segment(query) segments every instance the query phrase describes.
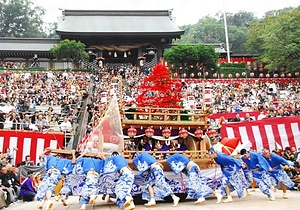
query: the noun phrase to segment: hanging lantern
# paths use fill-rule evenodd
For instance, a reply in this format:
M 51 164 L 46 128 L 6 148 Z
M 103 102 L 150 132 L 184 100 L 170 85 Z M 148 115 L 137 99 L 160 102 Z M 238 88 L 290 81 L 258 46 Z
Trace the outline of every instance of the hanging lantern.
M 232 78 L 232 74 L 228 74 L 228 78 Z
M 281 74 L 281 78 L 284 78 L 285 76 L 285 74 Z
M 131 138 L 132 138 L 137 134 L 137 130 L 133 127 L 129 128 L 127 131 L 127 135 Z
M 217 77 L 217 73 L 214 73 L 213 76 L 215 79 Z
M 212 129 L 208 131 L 207 134 L 210 138 L 211 137 L 215 135 L 216 135 L 216 130 Z
M 245 77 L 247 75 L 246 72 L 242 72 L 242 76 Z
M 239 78 L 240 77 L 240 73 L 236 73 L 236 78 Z
M 178 77 L 178 73 L 176 71 L 174 74 L 174 77 Z
M 254 73 L 253 72 L 249 74 L 251 75 L 249 76 L 254 77 Z
M 266 78 L 269 78 L 270 76 L 270 74 L 266 74 Z
M 201 77 L 203 75 L 201 74 L 203 73 L 199 72 L 197 73 L 198 77 Z
M 295 76 L 298 77 L 299 76 L 299 72 L 295 72 Z
M 198 128 L 199 129 L 196 129 L 194 133 L 195 137 L 199 139 L 202 138 L 203 134 L 203 131 L 202 130 Z
M 292 77 L 292 74 L 290 73 L 289 72 L 287 76 L 289 77 Z
M 224 74 L 220 74 L 220 77 L 223 78 L 224 78 Z
M 261 78 L 265 75 L 262 73 L 260 73 L 259 76 Z
M 192 79 L 194 77 L 194 73 L 191 73 L 190 76 Z
M 185 72 L 182 76 L 185 78 L 186 78 L 186 74 Z
M 145 135 L 150 138 L 154 135 L 154 129 L 153 129 L 150 127 L 145 130 Z
M 167 128 L 165 128 L 162 132 L 163 137 L 166 139 L 168 139 L 169 138 L 171 134 L 171 130 Z
M 277 78 L 278 76 L 277 72 L 276 74 L 275 72 L 274 77 Z
M 186 138 L 188 135 L 188 131 L 186 129 L 182 128 L 179 132 L 179 137 L 184 138 Z

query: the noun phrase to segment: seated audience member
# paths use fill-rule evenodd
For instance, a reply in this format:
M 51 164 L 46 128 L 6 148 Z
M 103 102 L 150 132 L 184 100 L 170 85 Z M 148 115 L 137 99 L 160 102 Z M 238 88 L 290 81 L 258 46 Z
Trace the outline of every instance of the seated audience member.
M 51 118 L 50 124 L 49 122 L 50 131 L 60 131 L 60 128 L 58 124 L 57 118 L 54 116 Z
M 159 151 L 169 151 L 169 146 L 167 145 L 166 144 L 164 140 L 160 140 L 156 145 L 156 149 Z
M 240 114 L 236 114 L 235 118 L 232 120 L 235 122 L 241 122 L 242 121 L 240 117 Z
M 27 114 L 24 116 L 24 120 L 23 118 L 21 122 L 22 128 L 24 130 L 30 130 L 30 126 L 31 122 L 30 116 Z
M 72 125 L 68 118 L 69 117 L 65 117 L 63 122 L 59 125 L 61 131 L 64 132 L 68 132 L 68 133 L 72 131 Z
M 245 116 L 244 121 L 252 121 L 254 119 L 251 118 L 249 113 L 246 113 Z
M 37 127 L 39 131 L 43 131 L 43 130 L 48 128 L 49 127 L 49 123 L 44 119 L 43 115 L 40 114 L 38 117 L 38 118 L 35 122 L 35 124 Z
M 291 171 L 290 171 L 289 175 L 291 179 L 294 182 L 295 186 L 294 184 L 295 189 L 300 190 L 300 165 L 298 164 L 297 163 Z
M 13 154 L 10 149 L 9 147 L 5 149 L 4 157 L 5 157 L 8 163 L 11 163 L 13 158 Z
M 9 182 L 9 178 L 7 173 L 7 169 L 6 166 L 1 166 L 0 173 L 0 180 L 1 182 L 0 189 L 6 192 L 7 196 L 6 203 L 7 206 L 12 203 L 16 202 L 18 197 L 17 196 L 15 190 L 12 188 L 10 183 Z
M 34 164 L 34 162 L 32 161 L 30 156 L 28 155 L 26 155 L 25 158 L 25 160 L 18 164 L 17 167 L 22 166 L 33 166 Z
M 21 184 L 20 198 L 21 196 L 24 202 L 25 201 L 34 201 L 35 199 L 36 193 L 36 189 L 37 189 L 34 183 L 34 181 L 38 174 L 34 174 L 32 171 L 28 171 L 28 176 Z
M 290 147 L 286 147 L 283 153 L 283 158 L 284 158 L 289 161 L 294 162 L 295 160 L 295 154 L 291 152 L 291 151 Z
M 148 137 L 144 136 L 143 139 L 142 150 L 149 151 L 151 150 L 151 144 L 150 146 Z
M 7 175 L 12 188 L 13 188 L 15 192 L 17 197 L 19 197 L 20 191 L 20 183 L 18 179 L 18 170 L 15 166 L 14 168 L 10 163 L 6 165 L 7 171 Z
M 1 189 L 0 190 L 0 209 L 7 207 L 6 200 L 6 196 L 7 198 L 6 193 L 6 192 Z
M 187 146 L 184 142 L 184 139 L 182 138 L 178 138 L 178 145 L 177 145 L 173 143 L 170 145 L 171 148 L 178 151 L 184 151 L 188 150 Z

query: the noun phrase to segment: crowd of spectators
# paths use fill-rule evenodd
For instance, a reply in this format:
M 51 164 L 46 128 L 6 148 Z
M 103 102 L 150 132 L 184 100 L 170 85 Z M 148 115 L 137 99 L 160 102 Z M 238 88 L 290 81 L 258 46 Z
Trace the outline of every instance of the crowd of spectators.
M 90 76 L 88 73 L 82 72 L 55 72 L 49 71 L 45 72 L 13 71 L 9 70 L 0 79 L 0 129 L 26 130 L 45 131 L 43 130 L 56 131 L 64 131 L 69 132 L 73 130 L 77 122 L 77 118 L 81 110 L 82 102 L 87 95 Z
M 26 67 L 26 63 L 22 61 L 17 62 L 13 62 L 8 60 L 9 61 L 3 62 L 1 59 L 0 62 L 0 68 L 9 69 L 24 69 Z

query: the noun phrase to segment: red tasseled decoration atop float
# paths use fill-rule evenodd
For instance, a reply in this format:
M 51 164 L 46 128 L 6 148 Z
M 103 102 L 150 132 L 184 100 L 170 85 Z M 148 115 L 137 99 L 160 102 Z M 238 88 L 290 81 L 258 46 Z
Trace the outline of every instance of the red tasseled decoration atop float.
M 161 64 L 157 64 L 152 70 L 152 72 L 149 76 L 144 78 L 141 82 L 139 93 L 138 97 L 136 98 L 137 106 L 142 107 L 149 106 L 163 108 L 183 108 L 180 104 L 182 96 L 182 85 L 180 81 L 176 80 L 172 80 L 171 76 L 172 74 L 165 65 Z

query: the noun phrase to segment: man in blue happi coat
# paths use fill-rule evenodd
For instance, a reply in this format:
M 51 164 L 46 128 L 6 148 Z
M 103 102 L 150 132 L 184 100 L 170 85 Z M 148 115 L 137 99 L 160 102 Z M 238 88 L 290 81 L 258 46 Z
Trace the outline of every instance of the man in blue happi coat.
M 84 152 L 77 158 L 75 167 L 75 171 L 76 175 L 86 175 L 86 176 L 83 187 L 81 191 L 81 196 L 79 202 L 81 204 L 80 210 L 85 210 L 86 208 L 86 204 L 94 204 L 94 203 L 98 196 L 100 180 L 99 178 L 104 166 L 104 160 L 88 157 L 82 157 L 87 153 L 85 152 Z
M 169 166 L 176 175 L 180 174 L 182 171 L 188 178 L 187 194 L 192 198 L 196 199 L 198 200 L 194 203 L 196 204 L 204 202 L 206 197 L 207 197 L 212 194 L 214 194 L 217 198 L 217 203 L 221 203 L 222 195 L 216 192 L 210 187 L 207 184 L 201 175 L 199 166 L 195 163 L 185 156 L 181 154 L 174 154 L 171 156 L 166 160 Z
M 232 202 L 232 197 L 230 194 L 230 187 L 232 191 L 234 190 L 238 193 L 238 198 L 242 198 L 246 197 L 247 193 L 245 189 L 249 187 L 249 184 L 245 177 L 242 167 L 242 162 L 239 161 L 233 157 L 230 156 L 224 153 L 216 151 L 212 149 L 210 151 L 209 149 L 210 158 L 213 158 L 216 163 L 220 166 L 222 171 L 221 188 L 221 192 L 223 196 L 227 195 L 227 199 L 222 202 Z
M 274 201 L 275 199 L 274 193 L 271 191 L 275 189 L 274 186 L 276 186 L 276 180 L 272 177 L 271 177 L 269 173 L 273 170 L 271 166 L 268 163 L 265 158 L 264 158 L 259 154 L 255 152 L 250 152 L 245 149 L 243 149 L 239 152 L 242 156 L 241 158 L 244 163 L 243 167 L 246 167 L 252 172 L 253 178 L 261 191 L 269 197 L 271 201 Z
M 104 156 L 100 156 L 104 159 L 104 164 L 102 172 L 101 170 L 101 175 L 104 175 L 114 173 L 119 173 L 120 175 L 115 187 L 116 201 L 118 207 L 120 208 L 124 208 L 124 210 L 131 210 L 135 208 L 135 204 L 134 204 L 132 195 L 131 194 L 132 187 L 134 180 L 134 176 L 130 168 L 129 168 L 127 160 L 123 157 L 118 154 L 118 152 L 113 152 L 111 156 L 112 157 L 105 158 Z
M 272 172 L 270 172 L 270 175 L 276 179 L 278 185 L 278 183 L 280 183 L 282 188 L 283 194 L 283 198 L 286 199 L 288 198 L 286 194 L 287 187 L 289 188 L 293 188 L 294 186 L 294 184 L 289 177 L 281 165 L 283 165 L 292 166 L 291 162 L 288 161 L 282 157 L 274 153 L 270 153 L 268 149 L 264 149 L 262 152 L 263 156 L 267 161 L 272 168 Z
M 148 171 L 150 175 L 148 180 L 147 181 L 145 188 L 142 193 L 142 197 L 143 199 L 148 201 L 149 202 L 144 205 L 147 206 L 152 206 L 156 205 L 156 203 L 155 199 L 160 199 L 165 197 L 171 195 L 171 196 L 173 200 L 173 206 L 177 206 L 179 202 L 180 198 L 176 196 L 175 196 L 168 183 L 166 182 L 162 167 L 153 156 L 145 152 L 142 152 L 133 159 L 133 162 L 139 171 L 139 172 L 144 173 L 142 172 Z
M 43 165 L 46 169 L 47 172 L 45 176 L 39 186 L 37 190 L 36 199 L 40 202 L 38 205 L 38 209 L 42 209 L 45 201 L 47 202 L 46 209 L 47 210 L 51 210 L 53 205 L 52 201 L 51 200 L 51 196 L 55 186 L 56 186 L 61 179 L 62 175 L 68 175 L 73 172 L 72 171 L 76 160 L 75 154 L 75 150 L 72 150 L 72 160 L 64 158 L 56 157 L 51 155 L 51 148 L 46 148 L 43 152 L 39 157 L 44 159 Z

